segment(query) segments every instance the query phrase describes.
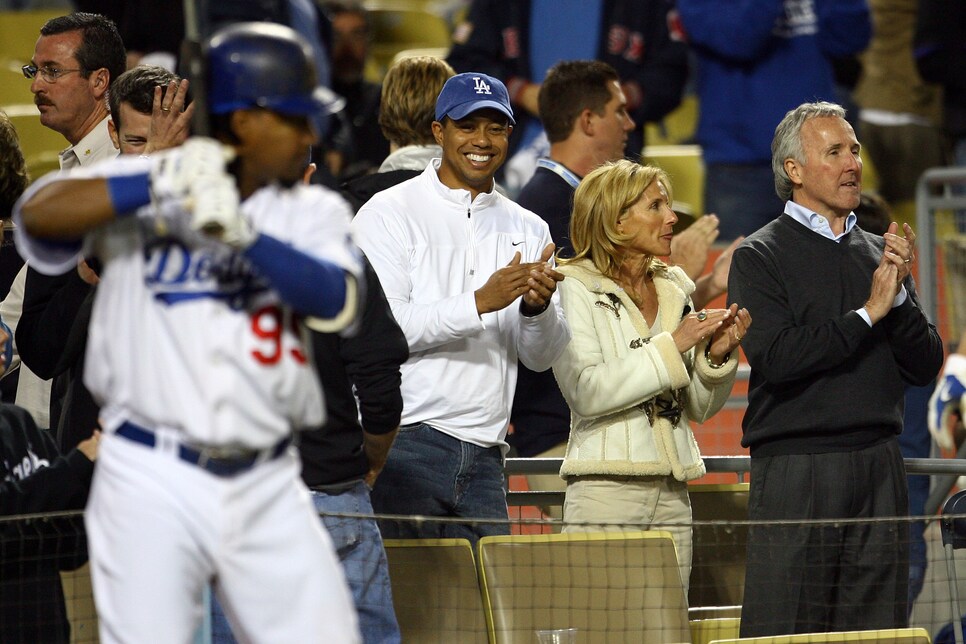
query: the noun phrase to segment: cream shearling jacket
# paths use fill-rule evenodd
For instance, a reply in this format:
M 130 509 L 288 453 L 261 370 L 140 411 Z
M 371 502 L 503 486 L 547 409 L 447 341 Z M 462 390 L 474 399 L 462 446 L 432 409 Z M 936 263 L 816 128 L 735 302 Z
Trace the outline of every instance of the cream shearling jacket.
M 553 371 L 561 390 L 571 409 L 571 431 L 560 475 L 564 478 L 577 475 L 646 476 L 667 474 L 682 482 L 700 477 L 706 472 L 689 421 L 704 422 L 722 407 L 731 392 L 737 368 L 737 356 L 733 353 L 721 368 L 712 369 L 704 355 L 706 341 L 684 354 L 679 353 L 670 334 L 678 326 L 695 285 L 678 266 L 658 271 L 654 278 L 658 298 L 662 332 L 652 336 L 641 312 L 619 285 L 601 274 L 588 259 L 559 268 L 567 276 L 558 286 L 562 305 L 574 337 L 562 355 L 554 362 Z M 654 413 L 654 423 L 649 422 L 644 403 L 658 394 L 670 394 L 672 390 L 683 390 L 683 412 L 676 424 Z

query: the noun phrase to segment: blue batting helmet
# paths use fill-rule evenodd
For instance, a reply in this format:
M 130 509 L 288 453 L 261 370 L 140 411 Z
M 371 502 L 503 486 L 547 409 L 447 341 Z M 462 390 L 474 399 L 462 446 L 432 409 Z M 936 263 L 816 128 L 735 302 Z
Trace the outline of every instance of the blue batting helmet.
M 208 106 L 211 114 L 226 114 L 240 109 L 259 107 L 287 115 L 307 116 L 318 137 L 324 136 L 329 115 L 342 109 L 345 101 L 326 88 L 317 84 L 311 46 L 291 28 L 276 23 L 251 22 L 232 24 L 219 30 L 208 40 L 206 54 L 207 64 Z

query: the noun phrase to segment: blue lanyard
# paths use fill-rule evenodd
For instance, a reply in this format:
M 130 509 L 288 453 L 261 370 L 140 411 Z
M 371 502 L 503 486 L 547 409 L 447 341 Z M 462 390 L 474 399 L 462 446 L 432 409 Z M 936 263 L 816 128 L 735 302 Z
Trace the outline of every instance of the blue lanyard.
M 555 173 L 566 181 L 571 187 L 576 188 L 580 182 L 580 178 L 564 166 L 561 164 L 550 159 L 542 158 L 537 160 L 537 166 L 545 168 Z

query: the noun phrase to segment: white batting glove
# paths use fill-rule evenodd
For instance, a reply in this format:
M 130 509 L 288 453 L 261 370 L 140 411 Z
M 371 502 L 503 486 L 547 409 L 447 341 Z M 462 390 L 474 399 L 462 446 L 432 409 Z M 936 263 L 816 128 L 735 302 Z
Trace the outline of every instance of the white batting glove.
M 961 413 L 966 412 L 966 355 L 958 354 L 951 354 L 947 359 L 945 369 L 929 402 L 927 419 L 929 430 L 940 447 L 947 450 L 955 447 L 949 420 L 950 415 L 954 410 L 959 409 Z
M 155 201 L 171 198 L 183 198 L 189 195 L 193 183 L 200 178 L 226 174 L 226 164 L 234 155 L 233 150 L 210 138 L 195 137 L 188 139 L 182 146 L 151 156 L 155 161 L 151 171 L 151 188 Z
M 202 234 L 237 249 L 248 248 L 256 237 L 248 221 L 240 211 L 238 191 L 233 177 L 226 175 L 209 177 L 200 177 L 193 183 L 191 191 L 192 202 L 191 227 Z

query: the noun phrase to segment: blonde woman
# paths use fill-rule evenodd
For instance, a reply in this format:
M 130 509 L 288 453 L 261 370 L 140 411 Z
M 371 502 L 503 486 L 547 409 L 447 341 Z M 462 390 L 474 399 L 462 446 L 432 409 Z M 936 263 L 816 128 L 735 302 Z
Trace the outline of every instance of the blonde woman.
M 623 160 L 603 165 L 584 178 L 575 193 L 570 232 L 575 257 L 559 262 L 566 279 L 557 287 L 574 338 L 552 368 L 571 411 L 571 431 L 560 475 L 567 479 L 563 531 L 646 529 L 653 526 L 673 532 L 683 583 L 687 589 L 691 560 L 691 512 L 686 482 L 706 473 L 689 421 L 703 422 L 720 409 L 730 394 L 737 367 L 737 347 L 752 322 L 748 311 L 733 304 L 729 309 L 693 311 L 690 296 L 695 286 L 682 270 L 657 259 L 669 255 L 675 214 L 671 209 L 671 187 L 667 175 L 660 169 Z

